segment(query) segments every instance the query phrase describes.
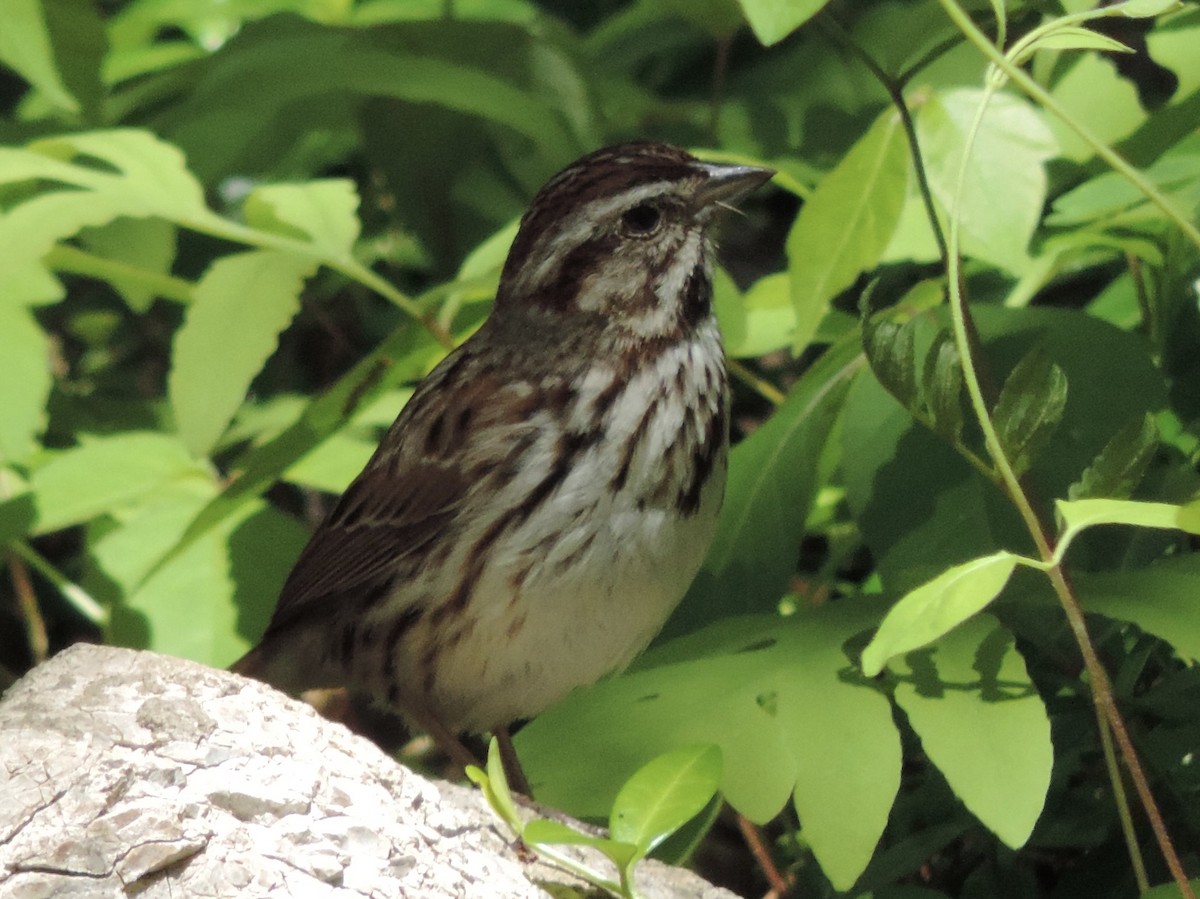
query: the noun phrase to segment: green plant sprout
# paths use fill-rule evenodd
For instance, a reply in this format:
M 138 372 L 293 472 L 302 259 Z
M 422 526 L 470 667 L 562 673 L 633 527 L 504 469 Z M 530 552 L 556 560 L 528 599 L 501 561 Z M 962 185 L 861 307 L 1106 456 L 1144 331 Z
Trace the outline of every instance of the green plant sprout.
M 609 838 L 597 837 L 558 821 L 537 817 L 525 822 L 513 797 L 504 772 L 496 739 L 491 739 L 485 771 L 473 765 L 466 769 L 467 778 L 480 787 L 490 806 L 527 848 L 589 883 L 626 899 L 640 899 L 633 874 L 636 864 L 712 802 L 720 781 L 722 762 L 720 749 L 711 744 L 684 747 L 659 755 L 641 768 L 624 784 L 615 799 L 609 819 Z M 554 848 L 567 845 L 589 846 L 606 856 L 618 870 L 615 881 Z

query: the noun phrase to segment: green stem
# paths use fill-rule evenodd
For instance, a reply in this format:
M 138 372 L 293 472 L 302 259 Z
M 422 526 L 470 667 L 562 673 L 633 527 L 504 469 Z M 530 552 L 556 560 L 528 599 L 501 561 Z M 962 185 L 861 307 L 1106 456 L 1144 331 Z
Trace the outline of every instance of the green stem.
M 1021 486 L 995 429 L 973 361 L 969 314 L 963 297 L 959 233 L 959 215 L 970 152 L 991 96 L 999 86 L 997 79 L 989 79 L 982 101 L 969 131 L 957 179 L 949 226 L 949 260 L 948 275 L 953 332 L 963 365 L 964 383 L 1001 485 L 1019 512 L 1043 560 L 1048 563 L 1047 574 L 1056 593 L 1091 680 L 1091 691 L 1100 729 L 1110 728 L 1174 881 L 1185 899 L 1195 899 L 1152 793 L 1142 765 L 1115 702 L 1110 681 L 1089 636 L 1083 611 L 1060 562 L 1056 561 L 1052 542 Z M 1050 108 L 1096 149 L 1097 153 L 1141 188 L 1145 185 L 1147 195 L 1171 216 L 1170 206 L 1143 177 L 1064 114 L 1047 94 L 989 43 L 953 0 L 938 0 L 960 29 L 1003 71 L 1039 101 L 1043 96 Z M 1114 798 L 1118 805 L 1127 801 L 1119 783 L 1121 777 L 1115 758 L 1107 759 L 1110 780 L 1114 785 Z M 1144 878 L 1144 868 L 1136 841 L 1130 847 L 1133 866 Z M 1123 817 L 1130 817 L 1127 806 L 1119 811 Z
M 439 342 L 448 349 L 453 348 L 453 338 L 432 316 L 425 312 L 410 298 L 374 272 L 351 257 L 334 257 L 306 242 L 241 225 L 227 220 L 213 213 L 188 219 L 181 219 L 179 223 L 192 230 L 259 248 L 280 250 L 309 258 L 334 270 L 378 293 L 409 315 L 422 323 Z
M 53 270 L 94 278 L 110 283 L 136 284 L 153 292 L 156 296 L 182 303 L 190 303 L 193 298 L 194 285 L 187 280 L 146 270 L 126 263 L 89 253 L 67 244 L 57 244 L 47 255 L 43 261 Z
M 952 0 L 937 0 L 942 7 L 971 43 L 975 45 L 989 60 L 1026 94 L 1052 113 L 1079 136 L 1093 151 L 1096 155 L 1124 177 L 1163 212 L 1196 246 L 1200 248 L 1200 230 L 1157 189 L 1146 177 L 1065 110 L 1052 95 L 1014 63 L 981 32 L 970 17 Z
M 759 376 L 738 360 L 732 359 L 727 359 L 727 366 L 731 374 L 739 380 L 746 384 L 775 406 L 782 404 L 786 398 L 785 394 L 773 384 Z

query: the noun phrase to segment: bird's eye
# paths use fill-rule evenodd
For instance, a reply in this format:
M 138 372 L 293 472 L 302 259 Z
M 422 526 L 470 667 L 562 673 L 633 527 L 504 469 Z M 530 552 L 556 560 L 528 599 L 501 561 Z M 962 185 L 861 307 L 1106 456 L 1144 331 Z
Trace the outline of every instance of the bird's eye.
M 660 222 L 661 216 L 660 210 L 655 206 L 647 203 L 643 203 L 632 207 L 622 214 L 622 222 L 629 233 L 636 235 L 646 235 L 654 231 Z

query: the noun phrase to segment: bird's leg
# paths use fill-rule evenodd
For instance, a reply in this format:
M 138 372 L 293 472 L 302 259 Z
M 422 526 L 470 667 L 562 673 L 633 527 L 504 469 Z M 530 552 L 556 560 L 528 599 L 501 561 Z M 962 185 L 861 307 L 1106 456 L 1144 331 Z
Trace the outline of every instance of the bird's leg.
M 437 716 L 422 709 L 407 709 L 407 713 L 416 724 L 428 734 L 442 751 L 446 753 L 455 764 L 464 770 L 468 765 L 482 767 L 480 761 L 459 739 L 457 735 L 444 725 Z
M 511 789 L 528 797 L 532 798 L 532 790 L 524 773 L 508 730 L 507 726 L 499 726 L 493 731 L 493 735 L 496 739 L 505 775 Z

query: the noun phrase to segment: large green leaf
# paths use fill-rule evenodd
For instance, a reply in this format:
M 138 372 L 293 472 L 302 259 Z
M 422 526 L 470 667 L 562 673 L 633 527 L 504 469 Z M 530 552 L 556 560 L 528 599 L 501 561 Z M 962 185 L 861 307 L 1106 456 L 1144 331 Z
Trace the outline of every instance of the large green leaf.
M 951 632 L 927 649 L 890 662 L 891 671 L 899 678 L 894 695 L 921 740 L 922 747 L 966 806 L 1009 846 L 1016 848 L 1027 842 L 1045 804 L 1054 758 L 1047 712 L 1027 674 L 1023 659 L 1015 650 L 1013 636 L 991 616 L 983 614 Z
M 157 216 L 176 222 L 201 222 L 211 220 L 211 213 L 206 209 L 201 187 L 187 170 L 181 152 L 146 132 L 122 129 L 81 133 L 37 141 L 24 149 L 0 148 L 0 184 L 39 180 L 55 186 L 24 201 L 0 214 L 0 245 L 6 248 L 0 256 L 0 302 L 32 304 L 59 298 L 62 288 L 41 262 L 54 244 L 89 226 L 104 226 L 119 216 L 140 217 Z
M 881 834 L 899 784 L 900 745 L 887 700 L 871 685 L 854 676 L 854 667 L 841 648 L 848 639 L 877 622 L 880 604 L 863 599 L 801 612 L 789 620 L 766 616 L 729 619 L 649 653 L 642 669 L 577 692 L 521 730 L 515 742 L 539 800 L 581 816 L 604 815 L 622 783 L 646 760 L 676 746 L 715 743 L 725 759 L 720 787 L 730 804 L 754 821 L 767 821 L 781 810 L 791 793 L 808 843 L 836 887 L 847 889 L 866 865 Z M 586 735 L 590 751 L 578 753 L 579 735 Z
M 278 335 L 299 309 L 299 294 L 306 278 L 312 275 L 317 265 L 310 259 L 276 251 L 252 251 L 223 257 L 213 264 L 197 285 L 183 325 L 176 335 L 168 390 L 180 435 L 190 450 L 198 456 L 206 455 L 219 439 L 245 396 L 250 383 L 275 348 Z
M 884 112 L 823 180 L 803 206 L 789 234 L 786 245 L 796 317 L 795 347 L 799 350 L 810 343 L 834 296 L 851 285 L 861 273 L 877 264 L 892 235 L 902 209 L 908 181 L 908 151 L 898 114 L 890 110 Z
M 208 469 L 194 460 L 178 440 L 169 435 L 147 432 L 125 432 L 114 435 L 87 439 L 77 447 L 54 454 L 34 470 L 29 480 L 38 510 L 33 533 L 43 534 L 84 522 L 141 500 L 144 495 L 172 482 L 191 481 L 210 483 L 213 477 Z
M 1111 618 L 1133 622 L 1145 631 L 1169 643 L 1184 657 L 1195 663 L 1200 663 L 1200 602 L 1197 595 L 1200 582 L 1200 555 L 1194 553 L 1162 560 L 1144 569 L 1094 574 L 1077 574 L 1072 577 L 1085 610 L 1099 613 Z
M 993 95 L 972 147 L 958 215 L 964 253 L 991 263 L 1016 274 L 1028 267 L 1028 244 L 1041 217 L 1047 190 L 1045 163 L 1057 153 L 1057 146 L 1041 115 L 1023 99 L 1007 94 Z M 919 107 L 916 126 L 930 187 L 944 214 L 954 199 L 968 130 L 984 93 L 975 89 L 958 89 L 933 94 Z
M 162 566 L 154 567 L 159 558 L 176 544 L 195 515 L 212 496 L 216 485 L 196 482 L 165 484 L 116 517 L 116 525 L 93 543 L 92 554 L 104 581 L 95 588 L 98 595 L 112 594 L 114 607 L 108 634 L 110 640 L 121 645 L 144 647 L 223 668 L 249 648 L 249 638 L 262 632 L 269 606 L 261 599 L 277 595 L 290 566 L 307 536 L 301 525 L 261 501 L 249 504 Z

